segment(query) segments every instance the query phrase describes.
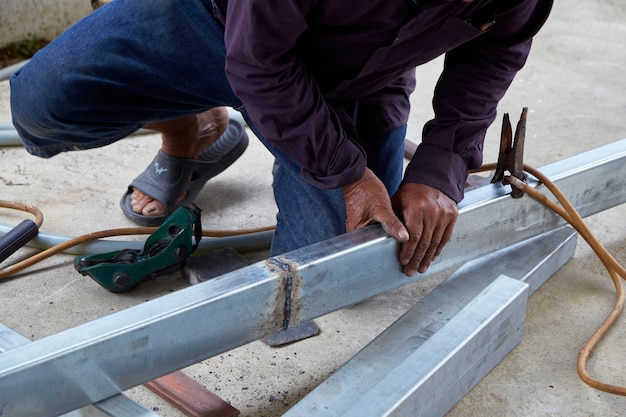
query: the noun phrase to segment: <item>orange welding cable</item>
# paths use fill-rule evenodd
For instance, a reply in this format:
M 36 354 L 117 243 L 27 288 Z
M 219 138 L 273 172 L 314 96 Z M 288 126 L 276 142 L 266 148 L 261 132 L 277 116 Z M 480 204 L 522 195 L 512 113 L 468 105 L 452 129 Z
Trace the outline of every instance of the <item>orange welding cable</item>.
M 41 261 L 75 246 L 99 239 L 117 236 L 142 235 L 146 235 L 154 233 L 157 229 L 156 227 L 131 227 L 105 230 L 90 233 L 76 237 L 56 245 L 5 268 L 0 271 L 0 281 Z M 224 237 L 242 235 L 272 230 L 274 226 L 268 226 L 259 228 L 235 230 L 203 230 L 202 237 Z
M 149 228 L 140 227 L 134 228 L 113 229 L 91 233 L 74 238 L 58 244 L 18 262 L 0 270 L 0 280 L 7 278 L 12 275 L 67 249 L 71 248 L 78 245 L 98 239 L 115 236 L 134 235 L 148 234 L 153 232 L 147 232 L 148 229 L 155 230 L 157 228 Z
M 98 231 L 73 238 L 56 245 L 0 270 L 0 280 L 4 279 L 37 263 L 54 255 L 76 246 L 99 239 L 117 236 L 142 235 L 146 235 L 154 233 L 157 229 L 156 227 L 132 227 L 128 228 L 121 228 Z M 215 238 L 242 235 L 272 230 L 275 226 L 267 226 L 258 228 L 234 230 L 202 230 L 202 236 Z M 0 207 L 32 213 L 35 217 L 35 222 L 39 228 L 43 222 L 43 215 L 40 210 L 33 206 L 15 202 L 0 200 Z
M 0 207 L 5 208 L 17 210 L 27 212 L 32 214 L 36 217 L 34 221 L 38 228 L 42 226 L 43 220 L 43 214 L 38 208 L 34 206 L 12 201 L 0 200 Z
M 613 308 L 605 320 L 584 345 L 580 352 L 577 363 L 577 370 L 581 380 L 590 386 L 598 390 L 618 395 L 626 396 L 626 387 L 605 383 L 590 376 L 586 369 L 589 356 L 593 349 L 619 317 L 624 307 L 624 290 L 621 278 L 626 279 L 626 271 L 602 245 L 585 224 L 579 214 L 554 183 L 539 171 L 529 166 L 524 165 L 524 170 L 538 179 L 554 195 L 561 207 L 534 188 L 514 177 L 508 177 L 504 179 L 513 186 L 517 187 L 554 211 L 574 227 L 587 242 L 607 269 L 612 279 L 616 293 L 616 297 Z

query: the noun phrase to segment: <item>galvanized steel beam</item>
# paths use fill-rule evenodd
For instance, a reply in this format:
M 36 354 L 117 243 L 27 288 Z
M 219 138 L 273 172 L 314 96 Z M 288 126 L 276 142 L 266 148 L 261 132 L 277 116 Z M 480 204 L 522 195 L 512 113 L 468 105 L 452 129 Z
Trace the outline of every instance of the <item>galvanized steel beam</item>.
M 60 417 L 158 417 L 158 415 L 151 411 L 146 409 L 122 394 L 118 394 L 110 398 L 101 401 L 96 404 L 86 406 L 77 410 L 64 414 Z M 0 322 L 0 352 L 4 352 L 30 343 L 29 339 Z
M 339 369 L 285 413 L 284 417 L 385 416 L 440 417 L 444 415 L 505 357 L 520 340 L 519 329 L 499 325 L 506 322 L 506 313 L 503 308 L 502 318 L 492 317 L 492 322 L 477 324 L 473 327 L 458 314 L 472 302 L 474 311 L 484 315 L 495 306 L 480 299 L 480 293 L 487 290 L 497 278 L 506 275 L 528 285 L 529 296 L 569 260 L 575 254 L 577 233 L 571 228 L 566 226 L 525 241 L 463 265 Z M 516 311 L 521 319 L 525 316 L 526 311 Z M 445 339 L 439 332 L 448 332 Z M 492 326 L 491 331 L 486 331 L 485 326 Z
M 489 186 L 468 193 L 462 205 L 453 237 L 442 255 L 426 274 L 407 277 L 402 274 L 397 258 L 398 245 L 376 225 L 271 259 L 160 298 L 5 352 L 0 355 L 0 411 L 4 417 L 29 415 L 54 416 L 100 401 L 125 390 L 280 330 L 285 326 L 314 318 L 471 260 L 550 230 L 564 222 L 528 197 L 514 200 L 506 196 L 508 190 L 501 186 Z M 626 140 L 618 142 L 548 166 L 543 169 L 572 201 L 584 217 L 623 203 L 626 197 Z
M 379 381 L 372 389 L 371 393 L 352 405 L 343 416 L 348 417 L 379 416 L 391 417 L 424 416 L 425 408 L 438 406 L 449 401 L 448 395 L 455 397 L 466 388 L 464 383 L 483 376 L 502 359 L 522 340 L 528 299 L 528 285 L 512 278 L 501 276 L 492 282 L 455 315 L 437 332 L 426 340 L 423 345 Z M 478 371 L 473 375 L 465 372 Z M 336 413 L 327 415 L 337 417 Z
M 104 400 L 92 405 L 86 406 L 78 410 L 65 414 L 60 417 L 159 417 L 159 415 L 143 407 L 122 394 L 118 394 L 108 399 Z

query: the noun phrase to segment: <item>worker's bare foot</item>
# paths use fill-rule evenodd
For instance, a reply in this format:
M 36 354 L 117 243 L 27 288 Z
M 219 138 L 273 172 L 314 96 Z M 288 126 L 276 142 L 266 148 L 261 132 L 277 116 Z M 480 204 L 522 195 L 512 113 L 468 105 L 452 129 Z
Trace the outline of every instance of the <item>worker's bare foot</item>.
M 168 155 L 180 158 L 194 159 L 207 147 L 214 143 L 224 132 L 228 125 L 229 118 L 227 109 L 223 107 L 218 107 L 196 115 L 187 116 L 169 121 L 147 124 L 146 128 L 162 132 L 162 152 Z M 158 216 L 166 213 L 166 208 L 158 201 L 153 199 L 138 189 L 134 189 L 131 198 L 132 209 L 136 213 L 148 216 Z M 184 190 L 178 199 L 182 200 L 185 196 Z

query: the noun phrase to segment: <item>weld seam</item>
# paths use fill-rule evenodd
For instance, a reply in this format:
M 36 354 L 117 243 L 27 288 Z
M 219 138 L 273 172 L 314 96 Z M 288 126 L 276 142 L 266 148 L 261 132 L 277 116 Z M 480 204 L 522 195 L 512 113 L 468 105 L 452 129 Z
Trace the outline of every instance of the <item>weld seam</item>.
M 293 274 L 289 264 L 281 261 L 280 259 L 272 257 L 268 259 L 271 263 L 277 266 L 288 273 L 285 277 L 284 286 L 284 294 L 285 299 L 284 302 L 283 311 L 284 317 L 282 326 L 283 330 L 287 330 L 291 319 L 292 307 L 292 298 L 293 278 Z

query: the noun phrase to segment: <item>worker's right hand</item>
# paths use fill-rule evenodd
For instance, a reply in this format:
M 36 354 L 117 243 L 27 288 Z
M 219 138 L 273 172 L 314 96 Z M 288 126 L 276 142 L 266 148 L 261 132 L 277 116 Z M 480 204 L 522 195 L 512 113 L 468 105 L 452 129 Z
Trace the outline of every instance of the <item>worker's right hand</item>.
M 439 255 L 449 240 L 458 215 L 456 202 L 439 190 L 423 184 L 415 183 L 406 183 L 401 185 L 399 189 L 392 198 L 392 202 L 395 212 L 399 213 L 402 217 L 411 237 L 408 242 L 403 244 L 400 253 L 400 260 L 404 267 L 405 274 L 410 276 L 417 272 L 424 273 L 430 265 Z
M 366 168 L 362 177 L 358 180 L 352 183 L 342 187 L 346 209 L 346 228 L 348 232 L 364 227 L 372 223 L 377 222 L 381 224 L 386 233 L 401 243 L 408 241 L 409 234 L 406 228 L 393 211 L 389 195 L 385 186 L 370 169 Z

